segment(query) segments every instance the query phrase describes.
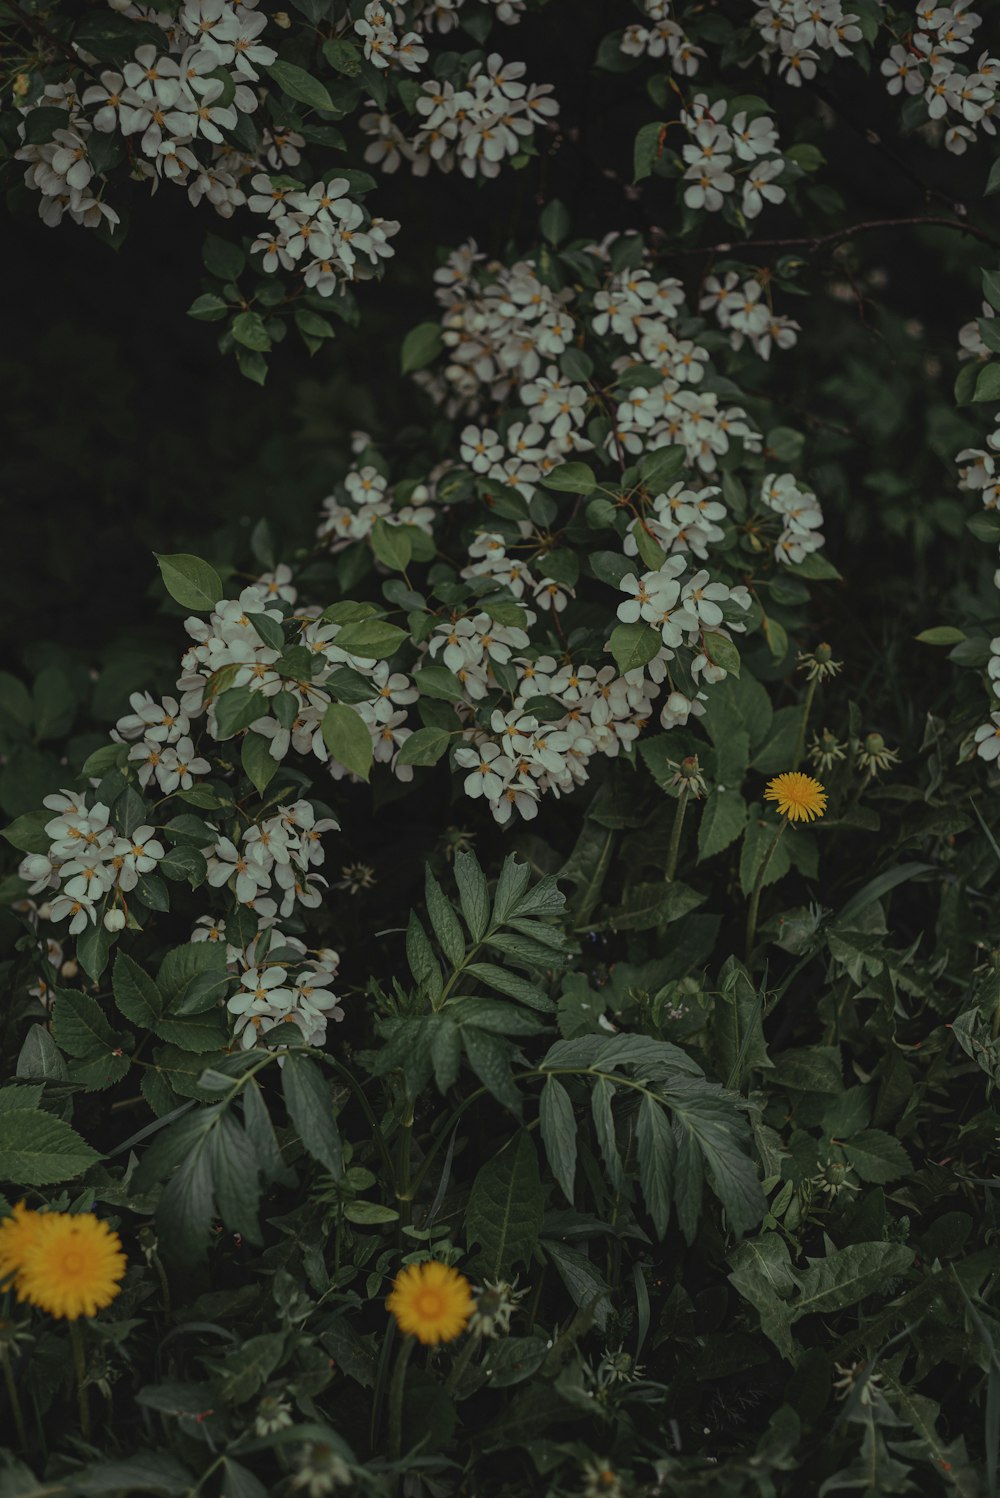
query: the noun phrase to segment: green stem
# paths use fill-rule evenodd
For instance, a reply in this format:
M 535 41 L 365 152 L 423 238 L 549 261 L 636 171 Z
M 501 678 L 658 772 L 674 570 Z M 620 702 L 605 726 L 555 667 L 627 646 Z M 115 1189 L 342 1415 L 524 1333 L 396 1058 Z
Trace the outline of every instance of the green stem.
M 13 1417 L 22 1456 L 27 1456 L 27 1435 L 17 1388 L 12 1369 L 7 1345 L 3 1342 L 0 1346 L 0 1359 L 3 1365 L 5 1386 Z
M 455 1361 L 444 1386 L 446 1393 L 450 1394 L 454 1393 L 460 1381 L 470 1362 L 477 1345 L 475 1337 L 467 1335 L 464 1345 Z
M 788 823 L 783 819 L 780 823 L 762 861 L 754 886 L 748 910 L 746 927 L 745 963 L 748 970 L 751 970 L 751 960 L 757 922 L 760 898 L 765 876 L 769 865 L 779 841 Z
M 808 723 L 819 677 L 814 677 L 808 684 L 806 695 L 803 705 L 797 738 L 792 758 L 791 771 L 797 771 L 803 757 Z
M 81 1432 L 84 1440 L 89 1442 L 91 1435 L 89 1401 L 85 1384 L 86 1378 L 86 1360 L 83 1333 L 76 1318 L 70 1321 L 70 1330 Z
M 400 1212 L 399 1223 L 400 1231 L 411 1222 L 412 1215 L 412 1202 L 414 1194 L 410 1184 L 411 1152 L 414 1119 L 412 1103 L 407 1099 L 405 1116 L 401 1119 L 396 1172 L 396 1197 Z
M 412 1335 L 406 1335 L 400 1347 L 393 1371 L 389 1392 L 389 1457 L 391 1461 L 399 1461 L 402 1447 L 402 1423 L 406 1370 L 416 1341 Z
M 171 1298 L 169 1284 L 164 1266 L 157 1252 L 154 1250 L 151 1255 L 151 1261 L 157 1274 L 161 1289 L 163 1300 L 164 1319 L 169 1321 L 171 1314 Z
M 674 879 L 678 857 L 682 830 L 689 793 L 688 786 L 685 782 L 680 788 L 673 824 L 668 852 L 665 878 L 668 883 Z

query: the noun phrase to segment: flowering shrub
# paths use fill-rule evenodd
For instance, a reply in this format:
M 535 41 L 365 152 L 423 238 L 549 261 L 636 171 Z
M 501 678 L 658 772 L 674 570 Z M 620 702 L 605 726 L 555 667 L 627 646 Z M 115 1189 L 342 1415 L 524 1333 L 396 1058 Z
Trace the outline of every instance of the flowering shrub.
M 73 627 L 49 647 L 24 613 L 10 632 L 24 647 L 0 681 L 0 803 L 5 815 L 0 1201 L 1 1492 L 452 1496 L 993 1492 L 999 1463 L 993 1315 L 998 986 L 993 912 L 1000 829 L 990 803 L 1000 751 L 1000 574 L 975 542 L 1000 541 L 995 191 L 996 19 L 958 6 L 909 9 L 862 0 L 715 8 L 653 0 L 605 8 L 483 0 L 264 7 L 198 0 L 161 10 L 10 5 L 6 170 L 25 237 L 37 211 L 68 257 L 88 226 L 129 264 L 126 198 L 139 236 L 167 210 L 145 192 L 179 186 L 178 247 L 208 204 L 226 223 L 206 236 L 194 321 L 215 321 L 242 380 L 217 455 L 220 485 L 246 485 L 233 505 L 172 466 L 193 421 L 182 376 L 156 451 L 170 480 L 153 563 L 129 540 L 147 601 L 106 640 L 85 607 L 100 591 L 75 557 Z M 332 382 L 304 381 L 289 327 Z M 228 401 L 225 367 L 197 388 L 203 405 Z M 190 297 L 183 248 L 168 296 Z M 949 294 L 928 298 L 926 266 Z

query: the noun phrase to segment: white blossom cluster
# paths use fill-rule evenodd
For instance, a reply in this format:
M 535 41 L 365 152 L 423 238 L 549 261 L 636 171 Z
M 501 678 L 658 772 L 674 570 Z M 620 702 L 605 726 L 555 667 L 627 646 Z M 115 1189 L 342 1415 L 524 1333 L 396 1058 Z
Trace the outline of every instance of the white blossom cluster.
M 420 128 L 408 135 L 391 114 L 369 102 L 373 109 L 359 118 L 362 130 L 371 138 L 363 159 L 391 173 L 406 159 L 414 175 L 425 176 L 433 166 L 444 173 L 457 169 L 468 178 L 496 178 L 504 161 L 519 156 L 530 145 L 535 129 L 552 120 L 559 110 L 550 85 L 525 84 L 522 80 L 527 66 L 520 62 L 504 62 L 499 53 L 491 53 L 484 62 L 474 62 L 460 84 L 434 78 L 425 81 L 415 103 Z
M 335 492 L 323 500 L 323 516 L 317 531 L 318 538 L 324 541 L 331 554 L 335 554 L 354 541 L 367 538 L 378 520 L 389 526 L 412 526 L 432 536 L 433 508 L 426 501 L 431 496 L 427 484 L 419 484 L 412 490 L 410 503 L 395 507 L 387 478 L 369 463 L 359 468 L 353 467 Z
M 117 212 L 101 200 L 100 176 L 90 159 L 95 136 L 118 132 L 126 138 L 134 176 L 150 180 L 154 191 L 163 180 L 185 187 L 192 205 L 206 200 L 225 218 L 246 200 L 239 180 L 253 167 L 265 167 L 227 144 L 221 131 L 235 129 L 239 116 L 252 114 L 258 107 L 258 67 L 274 63 L 276 52 L 260 40 L 268 18 L 255 9 L 258 0 L 241 0 L 238 9 L 226 0 L 186 0 L 176 15 L 130 5 L 114 7 L 129 17 L 162 29 L 163 46 L 143 41 L 120 72 L 106 69 L 96 74 L 97 60 L 84 53 L 81 58 L 97 81 L 82 85 L 80 78 L 48 86 L 33 108 L 58 106 L 69 110 L 68 124 L 48 143 L 22 145 L 16 157 L 29 163 L 24 181 L 42 194 L 39 214 L 48 225 L 56 225 L 64 214 L 89 227 L 119 223 Z M 22 136 L 33 109 L 23 109 Z
M 959 467 L 959 485 L 965 490 L 981 494 L 984 508 L 995 513 L 1000 511 L 1000 420 L 996 415 L 993 420 L 998 423 L 986 438 L 986 447 L 982 449 L 970 448 L 960 451 L 955 459 Z M 977 727 L 973 740 L 978 755 L 985 760 L 994 761 L 1000 757 L 1000 711 L 992 711 L 988 722 Z M 990 656 L 987 668 L 994 699 L 1000 695 L 1000 637 L 994 637 L 990 642 Z M 1000 590 L 1000 566 L 994 573 L 994 586 Z
M 340 1022 L 345 1013 L 333 988 L 340 962 L 339 954 L 329 947 L 310 953 L 305 944 L 295 937 L 282 934 L 280 948 L 275 946 L 273 929 L 270 951 L 278 951 L 280 961 L 263 954 L 264 932 L 257 936 L 247 949 L 229 947 L 231 969 L 239 979 L 240 986 L 227 1001 L 227 1010 L 234 1019 L 233 1031 L 242 1048 L 288 1042 L 287 1024 L 297 1027 L 291 1033 L 296 1042 L 318 1047 L 324 1045 L 329 1021 Z M 199 940 L 197 929 L 191 940 Z M 212 939 L 207 931 L 204 939 Z
M 252 253 L 261 253 L 264 272 L 301 270 L 305 286 L 323 296 L 331 296 L 342 280 L 366 279 L 381 260 L 395 254 L 387 239 L 399 230 L 399 221 L 373 218 L 367 221 L 364 209 L 348 196 L 350 182 L 343 176 L 315 183 L 309 190 L 298 190 L 275 184 L 266 172 L 252 175 L 247 205 L 251 211 L 264 215 L 275 228 L 260 231 L 251 246 Z
M 962 466 L 959 470 L 959 487 L 981 494 L 984 508 L 988 510 L 997 510 L 1000 505 L 1000 424 L 986 438 L 986 449 L 971 448 L 965 449 L 957 453 L 956 462 Z
M 931 120 L 943 123 L 945 147 L 954 154 L 962 154 L 980 131 L 990 135 L 996 135 L 997 86 L 1000 79 L 1000 60 L 982 50 L 972 68 L 963 60 L 973 46 L 974 33 L 982 25 L 982 17 L 961 3 L 946 5 L 918 3 L 915 9 L 913 30 L 900 42 L 892 46 L 880 69 L 890 94 L 922 95 Z
M 417 31 L 425 33 L 436 32 L 444 34 L 460 25 L 460 13 L 467 0 L 413 0 L 406 8 L 409 14 L 409 21 Z M 484 0 L 490 6 L 496 19 L 503 24 L 514 25 L 519 22 L 526 7 L 526 0 Z M 394 1 L 392 8 L 397 15 L 404 8 Z M 399 19 L 396 24 L 403 24 Z
M 762 282 L 753 277 L 743 280 L 735 271 L 728 271 L 721 277 L 709 276 L 705 279 L 699 310 L 713 312 L 722 328 L 727 331 L 730 343 L 734 350 L 740 349 L 746 340 L 761 359 L 769 360 L 772 349 L 784 350 L 795 345 L 800 324 L 784 315 L 774 313 Z
M 153 826 L 138 826 L 125 838 L 110 823 L 110 809 L 100 801 L 88 806 L 88 794 L 65 791 L 44 797 L 43 805 L 56 814 L 43 827 L 51 846 L 46 854 L 27 854 L 19 866 L 19 875 L 29 882 L 29 895 L 51 890 L 59 893 L 45 905 L 45 915 L 56 922 L 69 918 L 69 934 L 76 936 L 97 920 L 98 908 L 110 896 L 103 920 L 109 930 L 122 930 L 126 923 L 126 894 L 135 888 L 142 876 L 153 873 L 166 851 Z
M 710 637 L 742 631 L 751 600 L 747 588 L 724 583 L 705 566 L 728 518 L 718 487 L 691 488 L 679 481 L 645 497 L 642 515 L 628 526 L 621 541 L 624 558 L 646 560 L 644 573 L 627 572 L 619 584 L 627 599 L 615 606 L 620 623 L 650 623 L 661 636 L 656 656 L 644 666 L 628 671 L 552 655 L 533 629 L 546 615 L 557 620 L 576 592 L 572 583 L 546 573 L 546 548 L 529 518 L 482 526 L 470 539 L 462 580 L 500 585 L 523 611 L 517 624 L 493 618 L 489 590 L 440 619 L 418 649 L 428 663 L 444 665 L 456 677 L 464 695 L 454 708 L 466 726 L 452 756 L 469 796 L 484 799 L 497 821 L 534 817 L 543 794 L 563 795 L 587 779 L 593 754 L 616 755 L 635 738 L 657 710 L 666 730 L 704 712 L 705 690 L 727 675 Z M 602 405 L 588 385 L 566 377 L 556 361 L 587 329 L 626 348 L 612 363 L 618 373 L 654 364 L 660 383 L 622 389 L 607 447 L 611 455 L 637 455 L 680 444 L 689 467 L 710 474 L 734 439 L 756 453 L 762 441 L 741 407 L 722 406 L 715 391 L 697 389 L 709 370 L 708 351 L 678 331 L 685 314 L 683 286 L 674 278 L 657 279 L 645 268 L 605 273 L 586 313 L 571 306 L 579 290 L 555 290 L 540 280 L 534 262 L 487 263 L 471 242 L 452 254 L 436 275 L 446 362 L 442 373 L 422 371 L 415 377 L 451 415 L 475 415 L 459 430 L 459 457 L 477 481 L 492 480 L 532 501 L 551 468 L 593 448 L 585 426 Z M 376 518 L 393 519 L 392 491 L 387 480 L 369 464 L 348 474 L 344 490 L 326 501 L 319 534 L 334 551 L 369 534 Z M 785 475 L 767 477 L 759 508 L 781 518 L 776 554 L 789 564 L 821 545 L 816 497 Z M 406 493 L 433 523 L 443 511 L 434 477 Z M 510 694 L 511 707 L 477 713 L 477 704 L 498 687 Z M 606 257 L 604 246 L 591 248 L 597 267 Z M 408 678 L 419 693 L 422 665 Z M 748 323 L 745 336 L 765 336 L 755 323 Z M 546 699 L 541 718 L 532 699 Z M 650 567 L 649 546 L 662 562 Z M 671 671 L 683 651 L 683 671 Z
M 649 56 L 655 60 L 667 55 L 672 71 L 682 76 L 693 76 L 698 70 L 699 60 L 706 55 L 703 49 L 691 43 L 672 14 L 673 7 L 672 0 L 637 0 L 644 17 L 644 24 L 630 24 L 625 30 L 620 43 L 621 53 L 633 57 Z
M 532 262 L 519 261 L 509 268 L 495 261 L 483 266 L 489 278 L 483 286 L 475 276 L 476 267 L 485 260 L 472 240 L 449 255 L 446 265 L 435 272 L 436 296 L 444 311 L 441 319 L 442 339 L 450 357 L 442 374 L 420 371 L 415 378 L 450 415 L 476 411 L 482 393 L 498 403 L 513 391 L 520 377 L 532 379 L 542 371 L 542 361 L 558 357 L 571 343 L 577 328 L 568 307 L 574 293 L 568 290 L 555 291 L 540 281 Z M 552 434 L 531 430 L 529 445 L 542 446 L 542 458 L 530 460 L 541 464 L 547 457 L 556 463 L 573 446 Z M 526 436 L 522 430 L 513 440 L 515 444 Z M 509 458 L 524 458 L 511 449 Z
M 754 13 L 752 23 L 760 34 L 762 47 L 760 55 L 766 69 L 776 57 L 778 76 L 797 88 L 815 77 L 818 62 L 822 53 L 826 52 L 842 58 L 851 56 L 851 48 L 863 39 L 860 18 L 838 0 L 765 0 Z
M 822 510 L 813 491 L 803 485 L 791 474 L 768 474 L 763 481 L 760 494 L 761 504 L 779 515 L 783 527 L 775 545 L 774 554 L 779 561 L 788 564 L 798 564 L 824 544 L 824 538 L 819 529 L 823 522 Z
M 959 329 L 957 358 L 961 361 L 972 359 L 985 360 L 989 358 L 991 352 L 984 340 L 979 325 L 979 319 L 972 319 Z M 994 318 L 996 314 L 995 310 L 985 298 L 981 305 L 981 317 Z
M 770 116 L 739 111 L 727 121 L 728 102 L 722 99 L 711 103 L 706 95 L 699 93 L 681 113 L 679 118 L 689 137 L 682 149 L 685 187 L 682 200 L 690 208 L 717 213 L 729 199 L 747 220 L 758 217 L 767 202 L 778 205 L 787 196 L 779 181 L 785 169 L 785 160 L 780 151 L 776 126 Z

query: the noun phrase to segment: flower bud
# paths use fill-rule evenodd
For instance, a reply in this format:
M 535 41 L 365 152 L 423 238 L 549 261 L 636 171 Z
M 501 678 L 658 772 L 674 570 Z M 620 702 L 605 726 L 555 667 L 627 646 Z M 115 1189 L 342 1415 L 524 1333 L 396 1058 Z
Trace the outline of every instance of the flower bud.
M 103 918 L 103 923 L 106 930 L 110 932 L 115 932 L 123 930 L 126 924 L 126 916 L 124 911 L 120 907 L 116 907 L 107 911 Z

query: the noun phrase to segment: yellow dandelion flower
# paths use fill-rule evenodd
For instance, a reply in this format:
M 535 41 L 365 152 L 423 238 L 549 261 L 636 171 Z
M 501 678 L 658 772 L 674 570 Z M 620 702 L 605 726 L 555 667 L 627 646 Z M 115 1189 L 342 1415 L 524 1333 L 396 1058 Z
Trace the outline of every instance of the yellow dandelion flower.
M 423 1344 L 433 1344 L 454 1340 L 463 1333 L 474 1307 L 471 1284 L 459 1272 L 439 1261 L 431 1260 L 404 1267 L 396 1277 L 387 1304 L 401 1331 L 414 1336 Z
M 11 1215 L 0 1221 L 0 1286 L 19 1272 L 35 1238 L 41 1215 L 27 1208 L 22 1200 L 16 1204 Z
M 119 1235 L 93 1214 L 44 1213 L 39 1215 L 34 1235 L 25 1248 L 16 1282 L 18 1299 L 33 1304 L 54 1317 L 74 1320 L 82 1316 L 93 1316 L 117 1296 L 127 1266 Z
M 764 800 L 776 801 L 779 814 L 791 820 L 809 821 L 822 816 L 826 811 L 827 795 L 821 783 L 810 776 L 797 772 L 787 772 L 770 779 L 764 793 Z

